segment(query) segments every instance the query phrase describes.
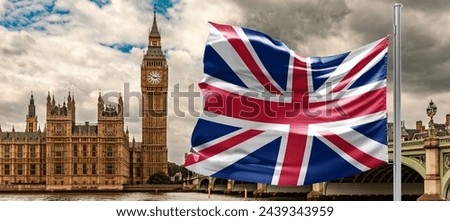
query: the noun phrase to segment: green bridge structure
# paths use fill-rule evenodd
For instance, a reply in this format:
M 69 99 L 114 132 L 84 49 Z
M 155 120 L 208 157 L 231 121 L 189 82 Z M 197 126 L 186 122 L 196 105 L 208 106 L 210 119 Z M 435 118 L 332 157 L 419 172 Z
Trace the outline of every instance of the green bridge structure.
M 239 194 L 245 191 L 254 196 L 266 196 L 289 195 L 294 194 L 303 195 L 307 200 L 336 199 L 378 199 L 387 200 L 392 199 L 393 185 L 393 145 L 388 143 L 388 154 L 389 162 L 377 168 L 353 176 L 327 182 L 310 185 L 289 187 L 285 187 L 212 178 L 213 177 L 197 176 L 192 180 L 192 187 L 199 191 L 222 192 L 226 194 Z M 402 142 L 402 198 L 410 200 L 450 200 L 450 136 L 434 138 L 428 138 L 420 140 L 406 141 Z

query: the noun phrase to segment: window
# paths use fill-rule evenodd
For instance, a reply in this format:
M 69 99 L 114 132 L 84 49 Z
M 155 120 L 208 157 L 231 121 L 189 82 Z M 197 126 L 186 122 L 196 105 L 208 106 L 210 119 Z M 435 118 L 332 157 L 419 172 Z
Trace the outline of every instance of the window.
M 57 124 L 55 130 L 56 135 L 61 135 L 62 133 L 62 125 L 61 124 Z
M 55 147 L 55 157 L 59 157 L 57 158 L 63 157 L 63 146 L 60 144 L 56 144 Z
M 96 157 L 96 145 L 92 145 L 91 150 L 91 155 L 92 157 Z
M 23 170 L 22 164 L 18 164 L 17 167 L 17 175 L 21 176 L 22 174 L 23 176 L 23 172 L 22 168 Z
M 138 167 L 136 169 L 136 176 L 139 177 L 141 176 L 141 169 L 142 168 Z
M 44 175 L 48 174 L 45 172 L 47 172 L 46 168 L 46 164 L 43 164 L 43 175 Z
M 83 169 L 82 167 L 83 171 L 83 175 L 86 175 L 87 173 L 87 164 L 85 163 L 83 163 Z
M 92 174 L 95 175 L 96 175 L 96 164 L 92 164 Z
M 78 152 L 77 145 L 74 145 L 73 148 L 73 157 L 77 157 L 78 156 Z
M 157 41 L 151 41 L 151 45 L 153 46 L 157 46 Z
M 114 145 L 107 145 L 106 148 L 106 157 L 114 157 L 113 146 Z
M 5 164 L 4 167 L 4 175 L 10 175 L 10 165 L 9 164 Z
M 23 149 L 22 145 L 18 145 L 17 150 L 17 158 L 22 158 L 23 156 Z
M 114 164 L 112 163 L 106 163 L 105 172 L 107 175 L 113 175 L 114 173 Z
M 61 163 L 55 163 L 54 171 L 55 175 L 62 175 L 63 173 L 63 164 Z
M 30 175 L 36 175 L 36 165 L 34 164 L 30 164 Z
M 32 132 L 33 130 L 33 124 L 31 121 L 28 126 L 29 128 L 29 132 Z
M 87 147 L 84 143 L 83 147 L 82 152 L 83 157 L 87 157 Z
M 35 145 L 31 145 L 30 148 L 30 158 L 35 158 L 36 156 L 36 149 Z
M 73 174 L 76 175 L 77 175 L 77 163 L 74 163 L 73 166 Z
M 141 153 L 137 153 L 137 163 L 141 163 L 142 161 L 142 157 Z
M 106 131 L 107 135 L 113 135 L 113 127 L 110 123 L 106 128 Z
M 4 149 L 4 158 L 9 158 L 10 156 L 10 146 L 8 145 L 6 145 Z

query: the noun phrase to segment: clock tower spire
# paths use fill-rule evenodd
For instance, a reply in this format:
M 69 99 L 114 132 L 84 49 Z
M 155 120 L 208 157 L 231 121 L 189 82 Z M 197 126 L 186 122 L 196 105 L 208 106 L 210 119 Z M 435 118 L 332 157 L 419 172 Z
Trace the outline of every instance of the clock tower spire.
M 164 57 L 163 53 L 161 49 L 161 37 L 158 29 L 156 17 L 156 10 L 154 10 L 153 23 L 149 33 L 148 40 L 148 46 L 147 51 L 145 55 L 147 56 L 154 57 Z
M 37 121 L 36 108 L 34 102 L 33 92 L 31 92 L 30 102 L 28 108 L 28 113 L 26 116 L 26 132 L 36 132 L 37 130 Z
M 156 16 L 156 6 L 154 6 L 153 20 L 153 24 L 150 32 L 150 36 L 157 37 L 161 38 L 160 37 L 160 36 L 157 25 Z
M 142 183 L 146 183 L 150 175 L 159 172 L 163 172 L 167 174 L 168 165 L 167 152 L 167 102 L 168 80 L 168 67 L 166 59 L 161 46 L 161 37 L 158 29 L 156 17 L 156 11 L 154 11 L 153 22 L 148 38 L 148 47 L 144 55 L 141 66 L 141 81 L 142 103 L 142 168 Z

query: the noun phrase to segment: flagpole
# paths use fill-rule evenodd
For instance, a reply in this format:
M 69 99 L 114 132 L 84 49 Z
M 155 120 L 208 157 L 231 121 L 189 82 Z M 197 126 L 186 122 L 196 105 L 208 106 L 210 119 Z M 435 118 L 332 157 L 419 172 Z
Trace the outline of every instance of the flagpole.
M 393 163 L 394 167 L 393 180 L 393 201 L 401 201 L 402 192 L 401 187 L 402 187 L 401 172 L 401 79 L 402 69 L 401 46 L 401 15 L 402 3 L 395 3 L 393 7 L 394 9 L 394 58 L 393 62 L 394 70 L 394 139 L 393 137 L 394 143 L 393 150 L 394 154 L 394 158 Z

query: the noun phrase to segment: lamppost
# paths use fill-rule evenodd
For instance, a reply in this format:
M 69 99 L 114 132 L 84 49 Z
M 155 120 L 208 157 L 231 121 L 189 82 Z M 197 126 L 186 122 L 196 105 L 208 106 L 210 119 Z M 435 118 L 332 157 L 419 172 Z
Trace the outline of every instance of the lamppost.
M 433 119 L 437 112 L 437 108 L 433 101 L 431 100 L 427 109 L 427 114 L 430 118 L 429 127 L 429 137 L 424 140 L 425 158 L 425 167 L 424 190 L 424 194 L 416 200 L 423 201 L 439 201 L 444 200 L 441 194 L 442 193 L 441 186 L 442 186 L 441 181 L 440 169 L 441 165 L 441 149 L 439 144 L 440 142 L 438 137 L 436 137 L 435 129 Z
M 430 118 L 429 125 L 429 136 L 430 138 L 434 138 L 435 136 L 435 131 L 433 118 L 435 115 L 437 111 L 437 108 L 433 101 L 431 100 L 427 109 L 427 114 Z

